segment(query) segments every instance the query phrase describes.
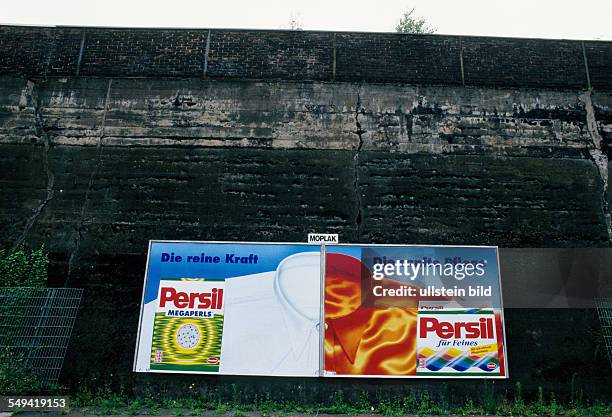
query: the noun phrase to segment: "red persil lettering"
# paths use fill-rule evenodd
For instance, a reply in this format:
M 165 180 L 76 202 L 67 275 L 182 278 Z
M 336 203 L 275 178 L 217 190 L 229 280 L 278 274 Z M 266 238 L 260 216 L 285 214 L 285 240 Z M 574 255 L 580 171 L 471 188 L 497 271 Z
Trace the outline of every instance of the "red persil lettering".
M 419 338 L 427 338 L 429 332 L 435 332 L 438 337 L 443 339 L 458 338 L 466 338 L 471 339 L 475 338 L 492 339 L 495 337 L 492 318 L 481 318 L 476 322 L 453 322 L 439 321 L 435 318 L 431 317 L 422 317 L 419 321 Z
M 223 289 L 213 288 L 211 292 L 207 293 L 195 293 L 177 292 L 173 287 L 164 287 L 161 289 L 160 302 L 160 307 L 164 308 L 168 302 L 173 303 L 175 308 L 206 309 L 221 309 L 223 300 Z

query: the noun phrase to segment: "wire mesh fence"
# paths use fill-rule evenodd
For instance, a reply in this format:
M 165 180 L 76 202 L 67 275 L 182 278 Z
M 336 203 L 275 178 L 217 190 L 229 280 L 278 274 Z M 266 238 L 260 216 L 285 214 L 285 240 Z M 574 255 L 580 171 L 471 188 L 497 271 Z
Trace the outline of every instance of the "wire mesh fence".
M 601 325 L 603 338 L 605 343 L 611 367 L 612 367 L 612 298 L 599 298 L 595 300 L 597 308 L 599 318 Z
M 83 290 L 74 288 L 48 288 L 6 287 L 0 289 L 0 352 L 20 361 L 26 368 L 35 372 L 39 379 L 46 385 L 56 383 L 59 377 L 81 299 Z

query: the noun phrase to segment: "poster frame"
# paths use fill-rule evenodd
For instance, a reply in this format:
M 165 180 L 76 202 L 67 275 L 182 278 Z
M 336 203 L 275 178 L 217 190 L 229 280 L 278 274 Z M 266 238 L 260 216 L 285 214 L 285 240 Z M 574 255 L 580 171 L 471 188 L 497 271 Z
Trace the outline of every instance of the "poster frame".
M 507 352 L 507 345 L 501 276 L 501 271 L 498 246 L 486 245 L 443 245 L 409 244 L 352 243 L 335 243 L 329 244 L 323 243 L 319 245 L 306 242 L 267 242 L 196 240 L 167 240 L 151 239 L 148 244 L 145 270 L 139 315 L 138 330 L 133 361 L 133 372 L 152 373 L 163 373 L 241 376 L 271 376 L 264 374 L 251 374 L 247 375 L 241 374 L 210 372 L 202 371 L 190 372 L 171 370 L 137 371 L 136 367 L 141 338 L 141 329 L 144 311 L 144 304 L 149 268 L 151 249 L 154 243 L 218 244 L 271 245 L 319 246 L 321 255 L 321 303 L 319 325 L 320 351 L 320 368 L 318 374 L 310 378 L 339 378 L 382 379 L 428 379 L 432 380 L 439 379 L 453 380 L 458 379 L 510 379 Z M 433 248 L 458 248 L 495 249 L 497 264 L 497 275 L 500 298 L 500 310 L 503 350 L 504 375 L 458 375 L 457 377 L 445 375 L 436 376 L 435 374 L 421 375 L 375 375 L 371 374 L 359 375 L 338 374 L 326 372 L 324 368 L 324 345 L 325 329 L 322 325 L 325 321 L 325 290 L 326 258 L 328 246 L 349 247 L 393 247 L 418 248 L 422 247 Z M 290 375 L 274 375 L 280 377 L 304 378 L 304 376 Z

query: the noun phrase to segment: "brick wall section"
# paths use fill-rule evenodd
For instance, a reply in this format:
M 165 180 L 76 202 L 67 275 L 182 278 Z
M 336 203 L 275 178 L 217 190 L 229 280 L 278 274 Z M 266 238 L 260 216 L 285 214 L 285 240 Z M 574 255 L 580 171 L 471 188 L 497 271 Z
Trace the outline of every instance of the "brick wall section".
M 66 30 L 57 31 L 48 52 L 49 56 L 46 75 L 49 76 L 72 74 L 77 67 L 81 41 L 82 39 L 82 31 L 78 29 L 64 29 Z
M 82 29 L 68 29 L 0 27 L 0 74 L 20 74 L 33 77 L 63 75 L 71 75 L 75 73 L 79 54 Z
M 460 59 L 460 43 L 458 37 L 440 36 L 412 36 L 393 34 L 346 33 L 337 35 L 337 81 L 395 82 L 404 82 L 414 84 L 443 84 L 462 85 Z
M 582 50 L 580 42 L 572 41 L 549 41 L 530 39 L 468 38 L 463 43 L 463 53 L 465 77 L 466 84 L 473 85 L 509 86 L 513 87 L 530 86 L 536 86 L 544 88 L 584 88 L 587 84 L 587 80 Z M 608 68 L 612 63 L 612 58 L 608 56 Z
M 586 56 L 588 61 L 589 73 L 592 86 L 597 89 L 610 89 L 612 85 L 612 42 L 584 42 Z
M 48 45 L 52 43 L 53 30 L 37 30 L 14 28 L 2 28 L 0 35 L 0 70 L 2 73 L 31 75 L 42 74 L 45 72 Z
M 104 76 L 145 76 L 149 75 L 158 76 L 196 77 L 202 75 L 207 32 L 187 30 L 136 30 L 124 29 L 92 30 L 87 29 L 85 47 L 79 74 L 83 75 Z
M 213 30 L 211 34 L 207 76 L 218 78 L 250 78 L 298 80 L 330 80 L 332 76 L 333 48 L 332 40 L 333 34 L 329 33 L 293 31 L 280 32 L 238 31 L 223 31 Z
M 472 37 L 437 35 L 409 35 L 390 33 L 373 33 L 199 29 L 151 29 L 43 28 L 0 26 L 0 74 L 20 74 L 33 77 L 77 75 L 88 76 L 196 77 L 244 79 L 331 80 L 354 82 L 383 82 L 419 84 L 472 85 L 479 86 L 588 89 L 582 41 Z M 584 42 L 592 86 L 600 90 L 612 90 L 612 42 Z M 208 55 L 205 49 L 210 32 Z M 86 37 L 81 52 L 83 33 Z

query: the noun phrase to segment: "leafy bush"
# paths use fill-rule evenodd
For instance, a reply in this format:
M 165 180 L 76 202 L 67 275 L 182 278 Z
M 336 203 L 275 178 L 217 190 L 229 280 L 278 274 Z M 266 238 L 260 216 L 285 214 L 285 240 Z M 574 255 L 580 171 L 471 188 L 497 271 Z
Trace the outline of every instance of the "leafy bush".
M 21 245 L 12 251 L 7 251 L 0 248 L 0 287 L 45 287 L 47 283 L 49 262 L 48 253 L 43 244 L 39 249 L 28 251 L 24 245 Z
M 50 389 L 43 382 L 35 370 L 28 366 L 28 361 L 24 354 L 9 346 L 15 345 L 11 341 L 19 331 L 19 324 L 22 319 L 19 307 L 20 298 L 4 297 L 0 310 L 1 316 L 5 319 L 10 312 L 11 318 L 10 325 L 4 326 L 1 330 L 0 337 L 3 347 L 0 351 L 0 395 L 17 395 L 38 394 L 44 389 Z M 0 248 L 0 287 L 46 287 L 48 274 L 48 254 L 44 245 L 35 250 L 27 250 L 23 244 L 10 252 Z M 6 290 L 12 293 L 17 290 Z
M 43 384 L 37 373 L 26 366 L 22 357 L 14 355 L 9 350 L 5 350 L 0 353 L 0 395 L 18 395 L 39 394 L 43 388 Z

